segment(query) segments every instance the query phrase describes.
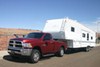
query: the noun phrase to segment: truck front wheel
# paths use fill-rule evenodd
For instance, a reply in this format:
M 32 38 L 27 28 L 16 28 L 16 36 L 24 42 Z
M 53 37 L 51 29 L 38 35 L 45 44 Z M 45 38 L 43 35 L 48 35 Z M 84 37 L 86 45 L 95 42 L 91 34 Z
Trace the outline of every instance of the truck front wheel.
M 30 57 L 31 62 L 33 63 L 37 63 L 39 61 L 40 57 L 40 51 L 36 49 L 33 49 L 32 53 Z
M 58 53 L 58 56 L 61 57 L 64 55 L 64 49 L 65 48 L 61 47 Z

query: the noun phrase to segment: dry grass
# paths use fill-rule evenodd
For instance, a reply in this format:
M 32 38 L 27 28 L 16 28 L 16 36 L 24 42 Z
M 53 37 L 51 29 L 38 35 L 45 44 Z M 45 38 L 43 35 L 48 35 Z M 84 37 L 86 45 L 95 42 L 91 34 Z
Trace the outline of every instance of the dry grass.
M 16 38 L 12 35 L 15 34 L 26 34 L 32 32 L 39 32 L 39 30 L 33 30 L 21 29 L 12 29 L 4 28 L 0 28 L 0 50 L 6 50 L 7 48 L 7 46 L 9 39 L 14 38 Z
M 4 28 L 0 28 L 0 34 L 26 34 L 30 32 L 38 32 L 40 30 L 35 30 L 23 29 L 12 29 Z

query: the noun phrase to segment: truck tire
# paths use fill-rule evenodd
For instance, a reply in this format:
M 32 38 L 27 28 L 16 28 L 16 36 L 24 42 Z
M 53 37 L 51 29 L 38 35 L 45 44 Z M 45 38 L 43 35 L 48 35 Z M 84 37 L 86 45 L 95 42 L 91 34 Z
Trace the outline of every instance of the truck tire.
M 61 46 L 59 52 L 58 50 L 58 55 L 59 57 L 63 57 L 64 53 L 64 48 L 62 47 Z
M 30 57 L 31 63 L 37 63 L 39 61 L 40 57 L 40 51 L 36 49 L 33 49 Z
M 85 49 L 85 52 L 89 52 L 91 49 L 90 45 L 89 47 L 88 45 Z

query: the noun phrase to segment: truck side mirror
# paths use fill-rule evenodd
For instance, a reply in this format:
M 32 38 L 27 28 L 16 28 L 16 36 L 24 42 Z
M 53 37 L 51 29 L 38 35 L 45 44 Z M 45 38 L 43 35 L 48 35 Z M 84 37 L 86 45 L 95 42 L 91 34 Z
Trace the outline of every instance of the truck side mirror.
M 15 34 L 13 35 L 17 38 L 19 38 L 17 34 Z
M 23 39 L 25 36 L 26 35 L 23 35 Z

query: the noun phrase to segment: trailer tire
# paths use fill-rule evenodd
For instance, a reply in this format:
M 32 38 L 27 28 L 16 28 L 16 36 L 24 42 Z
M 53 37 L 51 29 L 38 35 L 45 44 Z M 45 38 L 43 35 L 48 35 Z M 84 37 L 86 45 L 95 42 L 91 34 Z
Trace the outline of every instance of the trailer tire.
M 31 63 L 37 63 L 39 61 L 40 57 L 40 51 L 36 49 L 33 49 L 30 57 Z
M 85 49 L 85 52 L 89 52 L 91 49 L 90 45 L 89 47 L 88 45 Z
M 58 52 L 58 56 L 60 57 L 63 57 L 64 53 L 64 48 L 62 47 L 61 46 Z

